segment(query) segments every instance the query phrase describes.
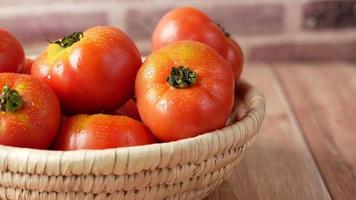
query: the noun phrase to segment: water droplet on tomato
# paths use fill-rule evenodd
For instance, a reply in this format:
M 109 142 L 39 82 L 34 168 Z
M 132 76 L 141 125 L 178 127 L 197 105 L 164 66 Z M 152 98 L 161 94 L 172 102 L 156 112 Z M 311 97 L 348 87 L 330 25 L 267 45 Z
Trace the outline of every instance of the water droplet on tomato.
M 62 74 L 64 70 L 64 67 L 62 63 L 58 63 L 54 68 L 55 73 L 60 74 Z

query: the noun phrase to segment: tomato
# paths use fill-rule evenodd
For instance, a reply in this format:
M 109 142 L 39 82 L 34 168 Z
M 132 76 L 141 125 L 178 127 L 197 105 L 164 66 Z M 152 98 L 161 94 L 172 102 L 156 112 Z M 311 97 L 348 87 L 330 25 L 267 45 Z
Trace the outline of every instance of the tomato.
M 236 82 L 238 81 L 240 77 L 242 72 L 244 59 L 243 54 L 241 48 L 237 42 L 233 39 L 229 37 L 228 39 L 227 37 L 228 45 L 228 52 L 227 57 L 226 59 L 231 66 L 233 70 L 235 77 Z
M 19 42 L 13 35 L 6 31 L 2 29 L 0 29 L 0 72 L 16 72 L 20 71 L 24 64 L 24 59 L 25 57 L 23 48 Z
M 21 70 L 20 73 L 27 74 L 31 74 L 31 71 L 32 65 L 34 61 L 33 59 L 29 58 L 26 57 L 25 59 L 24 66 Z
M 140 122 L 125 116 L 106 115 L 102 114 L 86 115 L 81 114 L 71 117 L 66 121 L 64 123 L 61 129 L 55 148 L 61 150 L 93 149 L 101 149 L 132 146 L 150 144 L 155 142 L 155 138 L 144 124 Z
M 228 50 L 226 39 L 224 34 L 216 24 L 205 14 L 201 11 L 197 9 L 189 7 L 180 7 L 182 8 L 177 8 L 170 11 L 163 16 L 155 28 L 152 38 L 152 51 L 159 49 L 166 45 L 179 40 L 193 40 L 198 41 L 204 43 L 213 48 L 222 56 L 226 58 Z
M 99 26 L 90 29 L 84 32 L 78 32 L 50 44 L 46 49 L 35 61 L 32 67 L 31 74 L 45 81 L 54 89 L 60 100 L 63 110 L 68 114 L 105 112 L 113 111 L 128 101 L 134 92 L 134 85 L 136 73 L 142 63 L 140 54 L 137 48 L 130 38 L 121 31 L 113 27 Z
M 195 136 L 207 132 L 222 128 L 224 127 L 232 108 L 234 100 L 234 79 L 231 67 L 215 50 L 204 44 L 193 41 L 179 41 L 165 47 L 149 55 L 140 69 L 136 78 L 136 88 L 137 106 L 141 117 L 143 121 L 150 129 L 157 138 L 162 141 L 172 141 Z
M 127 116 L 137 120 L 141 121 L 141 118 L 138 111 L 136 104 L 134 100 L 130 99 L 130 100 L 125 103 L 125 104 L 115 111 L 115 114 Z
M 0 144 L 21 147 L 46 149 L 52 142 L 57 133 L 59 127 L 61 115 L 59 102 L 53 90 L 43 82 L 29 75 L 9 73 L 0 73 L 0 86 L 1 90 L 0 103 Z

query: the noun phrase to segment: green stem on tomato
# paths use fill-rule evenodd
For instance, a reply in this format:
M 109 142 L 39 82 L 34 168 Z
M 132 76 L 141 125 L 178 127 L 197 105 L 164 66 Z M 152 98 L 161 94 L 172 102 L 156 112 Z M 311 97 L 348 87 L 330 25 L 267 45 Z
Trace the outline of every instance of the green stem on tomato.
M 197 73 L 190 69 L 190 68 L 182 66 L 177 66 L 179 67 L 172 67 L 170 75 L 167 77 L 167 81 L 169 84 L 171 86 L 178 89 L 181 89 L 189 87 L 195 84 L 197 77 Z
M 24 102 L 17 90 L 12 89 L 7 85 L 5 85 L 2 89 L 2 91 L 0 97 L 0 111 L 11 112 L 15 112 L 23 107 L 24 103 Z
M 49 41 L 50 43 L 59 45 L 60 46 L 63 48 L 66 48 L 71 46 L 75 43 L 81 40 L 84 36 L 83 32 L 73 32 L 75 33 L 70 34 L 72 35 L 66 36 L 58 40 L 54 41 Z

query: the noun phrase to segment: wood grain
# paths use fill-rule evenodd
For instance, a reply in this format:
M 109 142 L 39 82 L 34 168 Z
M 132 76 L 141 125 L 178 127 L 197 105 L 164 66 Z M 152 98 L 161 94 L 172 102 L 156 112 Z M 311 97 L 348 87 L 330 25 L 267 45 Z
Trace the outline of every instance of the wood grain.
M 258 65 L 245 67 L 243 78 L 255 84 L 265 94 L 267 107 L 266 118 L 259 134 L 255 142 L 247 151 L 240 164 L 228 180 L 223 183 L 220 187 L 207 198 L 207 200 L 266 199 L 287 199 L 291 200 L 310 199 L 330 199 L 330 196 L 325 186 L 300 130 L 292 113 L 288 103 L 275 74 L 269 66 L 265 65 Z
M 316 66 L 315 64 L 312 65 L 302 65 L 276 66 L 277 71 L 282 81 L 302 128 L 331 194 L 334 199 L 356 199 L 356 98 L 356 65 L 340 64 L 333 64 Z

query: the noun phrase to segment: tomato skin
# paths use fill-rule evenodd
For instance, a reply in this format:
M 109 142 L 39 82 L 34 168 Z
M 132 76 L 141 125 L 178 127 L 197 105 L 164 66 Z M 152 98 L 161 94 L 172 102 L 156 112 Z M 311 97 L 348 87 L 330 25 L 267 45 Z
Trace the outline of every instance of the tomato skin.
M 24 106 L 20 109 L 14 112 L 10 112 L 0 111 L 0 144 L 19 147 L 46 149 L 51 144 L 57 133 L 60 123 L 61 112 L 58 99 L 52 89 L 43 82 L 29 75 L 24 74 L 4 73 L 0 73 L 0 89 L 7 85 L 14 89 L 16 89 L 22 97 L 24 101 Z
M 59 150 L 95 149 L 102 149 L 122 147 L 142 145 L 154 143 L 156 140 L 147 127 L 142 123 L 131 118 L 124 116 L 106 115 L 102 114 L 86 115 L 81 114 L 81 115 L 72 116 L 65 121 L 61 129 L 55 148 Z
M 5 30 L 1 29 L 0 30 L 0 73 L 3 72 L 17 72 L 21 70 L 23 68 L 25 56 L 23 48 L 18 40 L 11 34 Z
M 244 58 L 241 47 L 239 45 L 235 40 L 231 38 L 227 38 L 228 44 L 228 52 L 226 60 L 231 66 L 232 67 L 236 82 L 239 80 L 243 69 Z
M 115 111 L 115 114 L 120 115 L 122 115 L 130 117 L 136 120 L 141 121 L 141 118 L 138 111 L 137 106 L 134 100 L 130 99 L 130 100 L 125 103 L 125 104 Z
M 179 41 L 165 47 L 149 55 L 140 69 L 136 78 L 136 88 L 137 106 L 141 117 L 143 121 L 160 141 L 172 141 L 196 136 L 200 134 L 222 128 L 224 127 L 232 108 L 234 100 L 234 79 L 231 67 L 216 51 L 208 46 L 198 42 L 192 41 Z M 170 74 L 173 66 L 183 66 L 188 67 L 197 73 L 197 78 L 195 84 L 190 87 L 182 89 L 178 89 L 171 86 L 167 83 L 167 78 Z
M 50 44 L 47 48 L 35 61 L 32 67 L 31 74 L 42 79 L 46 82 L 53 88 L 60 100 L 63 109 L 67 114 L 86 113 L 94 113 L 112 111 L 124 104 L 133 95 L 135 78 L 137 71 L 142 63 L 140 54 L 137 48 L 130 38 L 118 29 L 113 27 L 99 26 L 90 29 L 84 32 L 84 37 L 70 47 L 64 48 L 57 44 Z
M 21 69 L 20 73 L 25 74 L 31 74 L 31 70 L 34 60 L 30 58 L 27 58 L 26 56 L 24 63 L 24 67 Z
M 181 40 L 193 40 L 201 42 L 215 49 L 222 56 L 226 58 L 228 49 L 226 39 L 224 34 L 216 24 L 205 14 L 201 11 L 195 8 L 189 7 L 180 7 L 172 10 L 165 14 L 160 20 L 155 29 L 153 33 L 151 46 L 153 52 L 173 42 Z

